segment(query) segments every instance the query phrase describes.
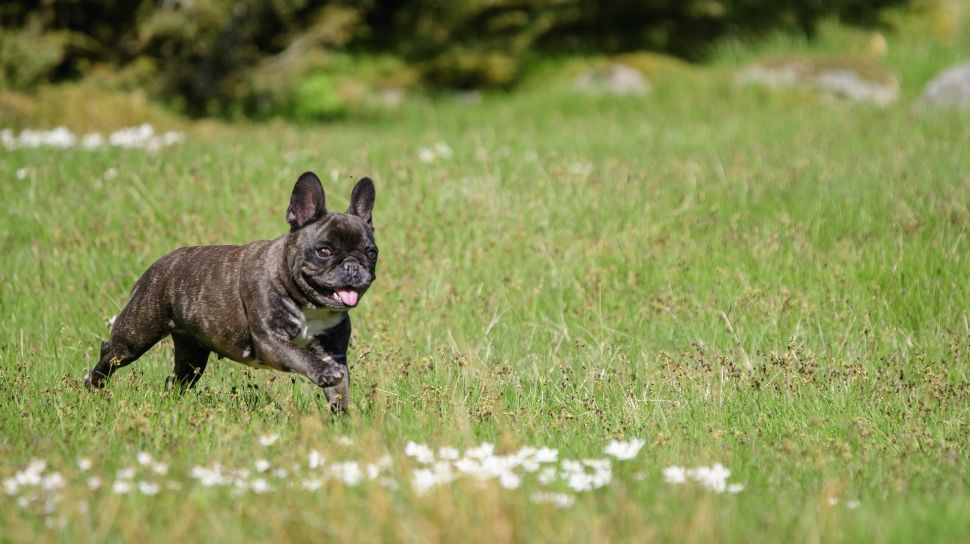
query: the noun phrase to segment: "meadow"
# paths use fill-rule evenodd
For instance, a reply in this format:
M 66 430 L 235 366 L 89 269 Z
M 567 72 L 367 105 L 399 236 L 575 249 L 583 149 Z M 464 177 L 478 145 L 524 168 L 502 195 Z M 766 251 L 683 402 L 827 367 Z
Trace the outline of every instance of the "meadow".
M 732 71 L 760 53 L 834 49 L 840 41 L 724 47 L 710 64 L 656 79 L 652 93 L 641 97 L 586 96 L 554 83 L 535 84 L 513 94 L 411 101 L 398 111 L 303 128 L 282 123 L 186 125 L 184 142 L 164 149 L 16 149 L 0 154 L 0 400 L 0 540 L 7 542 L 217 541 L 584 542 L 595 541 L 784 542 L 966 542 L 970 533 L 970 292 L 967 231 L 970 220 L 970 126 L 965 115 L 918 113 L 911 107 L 923 81 L 958 57 L 962 43 L 898 43 L 892 35 L 887 62 L 903 76 L 901 101 L 884 109 L 795 91 L 769 91 L 735 85 Z M 352 407 L 346 416 L 331 416 L 322 395 L 309 382 L 212 358 L 199 386 L 180 398 L 162 390 L 173 356 L 168 339 L 115 376 L 105 391 L 90 393 L 81 381 L 133 283 L 154 260 L 178 246 L 272 239 L 286 232 L 284 213 L 294 179 L 308 168 L 322 177 L 330 209 L 344 209 L 354 180 L 368 174 L 377 184 L 375 223 L 381 254 L 377 281 L 353 314 Z

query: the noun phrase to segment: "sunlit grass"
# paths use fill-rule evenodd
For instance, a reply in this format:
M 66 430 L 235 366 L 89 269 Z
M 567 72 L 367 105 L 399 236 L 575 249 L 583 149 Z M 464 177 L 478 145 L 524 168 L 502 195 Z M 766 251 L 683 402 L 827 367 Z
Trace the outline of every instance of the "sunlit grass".
M 354 539 L 358 541 L 843 540 L 873 541 L 960 540 L 970 531 L 967 468 L 970 344 L 967 230 L 970 214 L 970 130 L 959 116 L 914 116 L 906 99 L 886 109 L 736 87 L 722 65 L 658 82 L 647 97 L 618 99 L 533 90 L 510 96 L 486 96 L 481 103 L 413 103 L 394 116 L 301 129 L 275 125 L 189 129 L 183 145 L 158 151 L 21 149 L 1 155 L 0 374 L 0 481 L 14 477 L 38 458 L 61 498 L 49 511 L 42 499 L 18 505 L 24 492 L 0 493 L 0 534 L 9 541 Z M 180 245 L 244 242 L 285 233 L 284 211 L 294 178 L 308 168 L 321 174 L 331 209 L 344 209 L 353 180 L 368 174 L 378 183 L 375 222 L 382 257 L 377 281 L 354 315 L 352 410 L 335 419 L 310 383 L 213 359 L 197 389 L 178 399 L 161 390 L 172 356 L 168 340 L 116 376 L 105 391 L 93 395 L 81 387 L 81 374 L 94 363 L 107 318 L 119 311 L 134 280 L 155 258 Z M 564 460 L 602 460 L 612 439 L 645 441 L 632 460 L 613 460 L 608 484 L 577 491 L 561 473 L 547 485 L 529 472 L 516 488 L 497 478 L 458 477 L 419 493 L 413 471 L 434 469 L 407 453 L 410 441 L 447 456 L 493 443 L 499 456 L 543 447 L 557 450 L 556 471 Z M 687 468 L 727 466 L 740 493 L 715 493 L 694 481 Z M 245 485 L 202 486 L 194 468 L 250 471 Z M 361 481 L 347 486 L 346 463 L 357 463 Z M 116 482 L 130 482 L 128 493 L 114 493 Z

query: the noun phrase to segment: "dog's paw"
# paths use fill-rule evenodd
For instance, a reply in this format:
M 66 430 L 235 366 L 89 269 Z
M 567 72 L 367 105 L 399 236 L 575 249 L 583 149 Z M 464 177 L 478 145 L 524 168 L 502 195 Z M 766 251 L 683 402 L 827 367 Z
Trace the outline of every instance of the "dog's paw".
M 96 376 L 93 369 L 85 374 L 83 381 L 84 385 L 87 389 L 91 391 L 95 391 L 103 388 L 103 380 L 100 376 Z
M 346 368 L 339 364 L 334 363 L 332 364 L 322 365 L 313 372 L 311 378 L 316 385 L 323 387 L 331 387 L 337 385 L 343 381 L 346 373 Z

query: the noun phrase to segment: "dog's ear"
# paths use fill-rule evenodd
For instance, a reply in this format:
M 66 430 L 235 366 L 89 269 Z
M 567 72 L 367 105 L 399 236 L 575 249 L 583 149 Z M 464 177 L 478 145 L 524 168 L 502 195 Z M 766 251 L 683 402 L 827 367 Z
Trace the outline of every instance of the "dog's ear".
M 365 220 L 367 224 L 373 227 L 372 218 L 372 212 L 375 202 L 375 187 L 372 181 L 369 177 L 364 177 L 359 180 L 352 191 L 348 213 L 358 216 Z
M 286 216 L 287 221 L 291 227 L 291 233 L 318 219 L 326 214 L 324 192 L 319 178 L 313 172 L 305 172 L 298 179 L 294 186 Z

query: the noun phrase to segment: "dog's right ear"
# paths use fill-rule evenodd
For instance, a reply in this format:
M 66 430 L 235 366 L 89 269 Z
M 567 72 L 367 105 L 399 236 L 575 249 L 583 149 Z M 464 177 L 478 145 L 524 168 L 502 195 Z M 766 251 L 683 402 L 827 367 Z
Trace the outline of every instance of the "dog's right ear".
M 319 178 L 313 172 L 305 172 L 298 179 L 294 187 L 286 214 L 286 218 L 293 232 L 322 217 L 326 214 L 325 205 L 325 195 Z

